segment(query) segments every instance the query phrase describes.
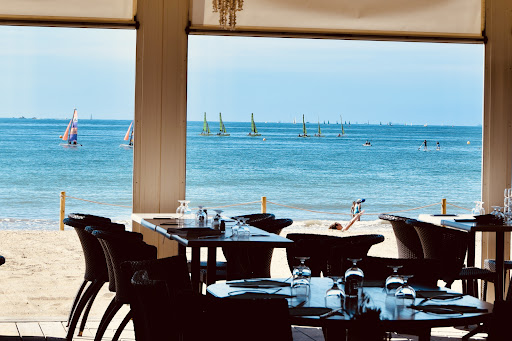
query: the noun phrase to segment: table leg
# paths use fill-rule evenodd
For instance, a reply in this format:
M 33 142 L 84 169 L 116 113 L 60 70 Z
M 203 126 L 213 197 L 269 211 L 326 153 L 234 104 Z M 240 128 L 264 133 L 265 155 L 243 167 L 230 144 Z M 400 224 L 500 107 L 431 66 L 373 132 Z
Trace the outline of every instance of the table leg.
M 186 255 L 186 247 L 183 245 L 179 243 L 178 244 L 178 255 Z
M 215 247 L 209 247 L 208 249 L 207 270 L 207 285 L 214 284 L 216 281 L 216 256 L 217 248 Z
M 504 276 L 503 270 L 504 268 L 504 231 L 497 231 L 496 234 L 496 276 L 495 291 L 495 301 L 503 301 Z
M 431 330 L 429 329 L 426 330 L 418 335 L 418 341 L 430 341 L 431 334 Z
M 191 262 L 191 276 L 192 288 L 198 292 L 201 292 L 200 275 L 200 248 L 198 247 L 192 247 Z
M 468 268 L 469 267 L 474 267 L 475 265 L 475 242 L 476 244 L 475 237 L 475 231 L 473 231 L 468 233 L 468 238 L 469 236 L 468 243 L 467 263 Z

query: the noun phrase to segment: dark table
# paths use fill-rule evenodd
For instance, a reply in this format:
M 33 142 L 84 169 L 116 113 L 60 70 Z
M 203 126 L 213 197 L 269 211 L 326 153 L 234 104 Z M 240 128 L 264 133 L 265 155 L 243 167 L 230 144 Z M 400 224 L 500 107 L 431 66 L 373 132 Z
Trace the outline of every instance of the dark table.
M 363 292 L 370 297 L 370 306 L 380 309 L 383 326 L 386 331 L 395 331 L 419 335 L 419 341 L 430 340 L 430 329 L 436 327 L 459 326 L 482 323 L 490 319 L 493 305 L 465 294 L 462 298 L 449 300 L 431 300 L 422 304 L 441 304 L 446 305 L 450 304 L 472 306 L 486 310 L 485 312 L 457 314 L 439 314 L 422 312 L 405 306 L 397 305 L 394 296 L 387 296 L 382 286 L 364 286 Z M 339 339 L 340 333 L 351 326 L 353 322 L 347 314 L 343 313 L 323 318 L 316 316 L 291 316 L 291 323 L 295 325 L 322 327 L 329 339 Z M 311 279 L 311 292 L 308 302 L 302 307 L 325 307 L 324 297 L 326 292 L 332 285 L 332 280 L 328 278 L 321 278 L 317 277 Z M 260 289 L 243 289 L 239 287 L 230 286 L 228 282 L 221 282 L 208 286 L 207 291 L 214 296 L 224 298 L 247 291 L 265 292 L 272 293 L 276 292 L 276 288 Z M 452 293 L 456 293 L 446 288 L 426 288 L 416 287 L 417 289 L 446 291 Z M 279 290 L 279 294 L 291 294 L 291 287 L 285 287 Z M 417 298 L 414 303 L 418 305 L 423 299 Z M 290 279 L 284 280 L 290 283 Z
M 459 222 L 452 220 L 441 220 L 442 225 L 457 229 L 466 231 L 470 233 L 469 245 L 473 247 L 468 247 L 468 255 L 467 260 L 468 266 L 474 266 L 475 262 L 475 251 L 474 247 L 475 243 L 475 234 L 477 231 L 482 232 L 494 232 L 496 235 L 495 252 L 496 250 L 496 272 L 497 280 L 495 284 L 495 299 L 499 301 L 503 300 L 504 284 L 504 248 L 505 232 L 512 232 L 512 226 L 501 225 L 478 224 L 475 222 Z
M 210 285 L 216 282 L 216 259 L 217 247 L 261 247 L 272 248 L 281 247 L 285 248 L 292 245 L 293 241 L 283 237 L 265 231 L 255 227 L 249 226 L 251 234 L 248 238 L 232 238 L 230 226 L 234 224 L 232 221 L 227 223 L 226 233 L 217 236 L 211 235 L 199 236 L 187 236 L 187 234 L 176 233 L 177 225 L 170 225 L 174 219 L 152 219 L 142 218 L 141 225 L 149 229 L 153 230 L 169 239 L 177 241 L 179 246 L 178 250 L 179 254 L 185 254 L 186 247 L 191 247 L 191 280 L 194 289 L 200 290 L 200 251 L 201 247 L 207 247 L 207 284 Z M 193 219 L 187 219 L 185 225 L 189 230 L 195 227 L 208 228 L 210 225 L 195 226 Z M 171 227 L 172 231 L 168 230 Z

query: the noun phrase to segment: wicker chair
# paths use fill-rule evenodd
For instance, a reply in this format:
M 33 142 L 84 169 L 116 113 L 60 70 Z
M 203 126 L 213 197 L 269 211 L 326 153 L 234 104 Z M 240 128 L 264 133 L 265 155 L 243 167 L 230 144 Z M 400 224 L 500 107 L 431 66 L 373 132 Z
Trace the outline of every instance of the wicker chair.
M 166 258 L 141 261 L 130 261 L 122 263 L 121 268 L 124 278 L 130 278 L 133 296 L 130 303 L 134 324 L 136 340 L 150 341 L 155 340 L 179 340 L 181 332 L 181 327 L 189 317 L 174 302 L 184 295 L 191 297 L 198 294 L 192 291 L 190 279 L 185 256 L 176 256 Z M 172 294 L 180 291 L 180 296 Z
M 375 234 L 345 237 L 341 237 L 311 234 L 288 234 L 287 238 L 294 241 L 294 246 L 287 248 L 287 258 L 290 271 L 300 262 L 295 257 L 305 256 L 310 258 L 305 262 L 312 271 L 312 276 L 319 276 L 322 272 L 324 276 L 337 275 L 342 274 L 349 266 L 346 258 L 362 258 L 366 256 L 371 246 L 380 243 L 384 240 L 384 236 Z
M 79 238 L 84 255 L 85 265 L 85 270 L 84 279 L 74 299 L 67 323 L 68 329 L 68 335 L 72 336 L 83 310 L 82 321 L 77 335 L 82 336 L 89 313 L 96 296 L 104 283 L 108 281 L 107 263 L 101 246 L 96 238 L 85 232 L 86 226 L 92 224 L 101 225 L 104 229 L 124 231 L 125 226 L 119 224 L 111 223 L 109 218 L 101 217 L 92 215 L 73 213 L 63 220 L 64 225 L 73 227 Z
M 414 226 L 420 238 L 426 259 L 436 259 L 442 261 L 441 272 L 441 277 L 446 283 L 449 288 L 455 280 L 463 280 L 463 292 L 475 295 L 478 295 L 478 289 L 474 290 L 473 285 L 464 285 L 469 281 L 476 284 L 476 280 L 480 279 L 484 281 L 484 287 L 486 287 L 486 281 L 495 282 L 495 273 L 488 270 L 475 267 L 464 267 L 464 261 L 468 246 L 468 233 L 464 231 L 453 229 L 411 219 L 407 220 L 407 224 Z M 487 292 L 483 292 L 484 300 Z
M 271 277 L 270 270 L 272 256 L 274 248 L 265 248 L 259 247 L 257 248 L 223 248 L 223 251 L 226 258 L 228 267 L 227 270 L 229 280 L 233 279 L 250 278 L 264 278 Z M 264 220 L 260 220 L 250 224 L 267 232 L 279 235 L 281 233 L 282 229 L 293 224 L 293 220 L 289 219 L 268 219 Z
M 382 214 L 378 217 L 391 223 L 396 240 L 398 249 L 398 257 L 404 259 L 423 259 L 424 257 L 422 245 L 418 235 L 416 231 L 412 225 L 405 223 L 409 218 L 394 215 Z
M 111 233 L 99 230 L 95 230 L 91 233 L 100 240 L 105 255 L 110 261 L 112 274 L 115 279 L 115 296 L 107 308 L 102 318 L 95 337 L 95 341 L 101 340 L 109 324 L 119 309 L 125 304 L 130 304 L 132 293 L 131 289 L 130 278 L 124 278 L 121 268 L 121 264 L 126 261 L 136 261 L 141 260 L 156 259 L 157 251 L 155 247 L 147 244 L 142 241 L 142 234 L 133 232 Z M 131 318 L 131 310 L 118 327 L 112 340 L 118 340 L 122 331 Z

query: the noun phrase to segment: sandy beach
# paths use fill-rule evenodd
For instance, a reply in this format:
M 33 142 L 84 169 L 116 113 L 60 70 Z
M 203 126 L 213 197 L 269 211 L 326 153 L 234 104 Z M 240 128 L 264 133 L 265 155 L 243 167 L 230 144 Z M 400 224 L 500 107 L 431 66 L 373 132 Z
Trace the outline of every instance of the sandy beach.
M 68 228 L 64 231 L 58 231 L 56 226 L 56 231 L 0 231 L 0 254 L 6 258 L 6 263 L 0 267 L 0 320 L 17 319 L 34 319 L 40 317 L 66 317 L 68 313 L 74 297 L 83 279 L 84 265 L 82 250 L 77 236 L 73 229 Z M 289 233 L 313 233 L 340 236 L 375 233 L 384 235 L 385 241 L 372 247 L 368 255 L 386 257 L 397 257 L 396 241 L 390 225 L 386 222 L 377 220 L 356 222 L 349 231 L 329 230 L 328 226 L 334 221 L 322 221 L 314 220 L 297 222 L 282 231 L 282 235 Z M 271 270 L 272 277 L 288 277 L 290 273 L 286 259 L 285 249 L 275 249 Z M 91 311 L 91 317 L 100 318 L 114 294 L 109 292 L 106 284 L 99 293 Z M 480 257 L 480 251 L 477 246 L 477 261 Z M 347 221 L 337 221 L 344 225 Z

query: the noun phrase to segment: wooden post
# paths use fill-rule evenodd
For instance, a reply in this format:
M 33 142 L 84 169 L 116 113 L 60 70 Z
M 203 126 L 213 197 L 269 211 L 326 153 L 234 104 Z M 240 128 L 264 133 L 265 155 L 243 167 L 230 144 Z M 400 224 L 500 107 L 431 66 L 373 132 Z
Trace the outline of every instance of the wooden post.
M 65 217 L 65 197 L 66 195 L 64 191 L 61 191 L 60 196 L 60 219 L 59 226 L 61 231 L 64 231 L 64 225 L 63 221 Z
M 261 213 L 266 213 L 267 211 L 267 200 L 266 196 L 262 196 L 261 199 Z
M 446 214 L 447 211 L 446 198 L 443 198 L 442 201 L 442 212 L 440 213 L 445 214 Z

